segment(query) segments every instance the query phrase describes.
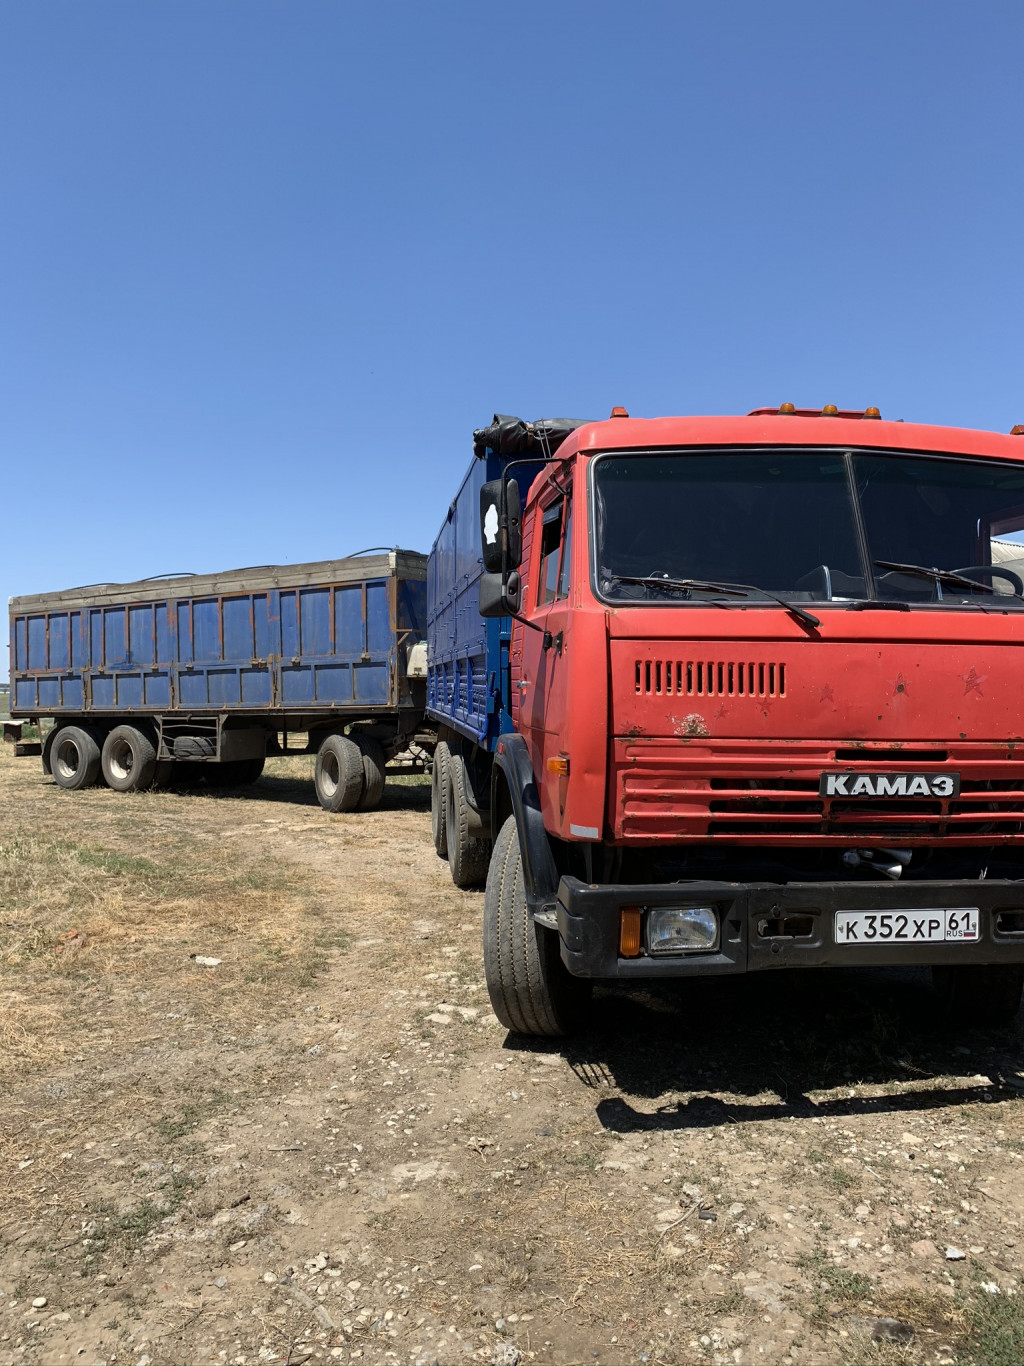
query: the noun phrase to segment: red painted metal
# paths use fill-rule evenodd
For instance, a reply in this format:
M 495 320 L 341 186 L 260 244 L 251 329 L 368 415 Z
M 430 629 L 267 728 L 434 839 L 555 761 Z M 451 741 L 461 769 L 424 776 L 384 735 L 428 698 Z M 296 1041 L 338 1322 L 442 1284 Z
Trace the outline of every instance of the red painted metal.
M 814 638 L 783 609 L 760 605 L 732 611 L 689 604 L 685 611 L 643 604 L 611 608 L 595 599 L 590 583 L 586 472 L 591 455 L 606 451 L 781 445 L 949 454 L 1021 461 L 1021 441 L 1011 435 L 863 418 L 862 414 L 815 418 L 760 410 L 746 417 L 622 418 L 582 426 L 570 435 L 531 488 L 524 515 L 524 615 L 550 635 L 514 624 L 511 649 L 514 722 L 530 748 L 546 828 L 563 839 L 629 844 L 689 843 L 832 845 L 884 840 L 890 844 L 1024 844 L 1024 717 L 1020 687 L 1024 616 L 1009 613 L 829 611 Z M 817 796 L 820 771 L 834 769 L 957 771 L 963 789 L 958 799 L 847 803 Z M 541 519 L 556 496 L 555 477 L 573 501 L 571 591 L 563 600 L 540 604 Z M 547 760 L 568 755 L 569 774 L 550 772 Z

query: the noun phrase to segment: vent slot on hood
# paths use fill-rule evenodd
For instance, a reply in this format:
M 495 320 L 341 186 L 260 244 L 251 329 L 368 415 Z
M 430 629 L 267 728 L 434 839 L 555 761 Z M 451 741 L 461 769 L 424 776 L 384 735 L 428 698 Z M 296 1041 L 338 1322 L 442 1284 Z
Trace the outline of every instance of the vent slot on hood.
M 667 695 L 707 697 L 784 697 L 786 692 L 786 665 L 781 662 L 706 661 L 645 659 L 635 661 L 635 692 L 640 695 Z

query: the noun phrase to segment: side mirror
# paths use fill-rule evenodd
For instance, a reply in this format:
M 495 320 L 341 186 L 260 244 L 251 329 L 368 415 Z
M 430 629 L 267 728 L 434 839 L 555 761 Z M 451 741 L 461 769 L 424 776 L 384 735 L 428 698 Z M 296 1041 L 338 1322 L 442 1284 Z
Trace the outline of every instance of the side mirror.
M 519 614 L 521 605 L 522 585 L 519 573 L 513 569 L 504 583 L 500 572 L 484 573 L 479 580 L 478 599 L 479 614 L 483 617 L 501 617 Z
M 521 501 L 518 483 L 502 478 L 487 482 L 482 486 L 480 496 L 481 541 L 484 570 L 489 574 L 517 568 L 521 562 L 522 554 Z

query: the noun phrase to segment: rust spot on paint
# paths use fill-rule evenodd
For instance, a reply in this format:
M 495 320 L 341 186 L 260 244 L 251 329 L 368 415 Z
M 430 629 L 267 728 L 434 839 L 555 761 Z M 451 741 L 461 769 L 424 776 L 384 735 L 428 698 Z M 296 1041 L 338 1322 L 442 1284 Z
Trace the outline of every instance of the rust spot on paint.
M 682 718 L 675 727 L 674 734 L 681 738 L 706 737 L 711 735 L 702 716 L 697 713 L 691 713 Z
M 820 690 L 819 697 L 819 701 L 823 704 L 825 703 L 834 704 L 834 694 L 831 684 L 826 683 L 824 687 Z
M 894 696 L 905 695 L 909 694 L 909 688 L 902 672 L 899 672 L 894 685 Z

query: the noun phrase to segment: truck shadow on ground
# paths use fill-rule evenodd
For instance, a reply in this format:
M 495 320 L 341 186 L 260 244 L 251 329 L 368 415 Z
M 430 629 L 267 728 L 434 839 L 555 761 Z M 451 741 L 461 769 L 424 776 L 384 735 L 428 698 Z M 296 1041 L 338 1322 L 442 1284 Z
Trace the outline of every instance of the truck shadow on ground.
M 596 1115 L 603 1128 L 618 1133 L 715 1127 L 722 1124 L 818 1116 L 833 1117 L 922 1111 L 969 1103 L 991 1103 L 1024 1097 L 1024 1082 L 1020 1078 L 1020 1020 L 1010 1029 L 972 1029 L 943 1020 L 926 971 L 833 970 L 696 982 L 662 982 L 631 989 L 612 984 L 597 987 L 593 1027 L 565 1042 L 559 1049 L 583 1086 L 606 1093 L 596 1104 Z M 551 1052 L 551 1044 L 511 1042 L 508 1046 Z
M 269 802 L 280 802 L 299 807 L 319 807 L 314 787 L 310 779 L 272 776 L 264 774 L 256 783 L 249 786 L 219 789 L 208 786 L 204 783 L 182 784 L 174 789 L 184 795 L 201 796 L 212 799 Z M 430 805 L 430 788 L 427 784 L 414 785 L 388 782 L 377 811 L 428 810 Z M 324 811 L 324 821 L 330 821 L 331 815 Z M 372 819 L 372 813 L 353 813 L 361 816 L 365 815 Z

